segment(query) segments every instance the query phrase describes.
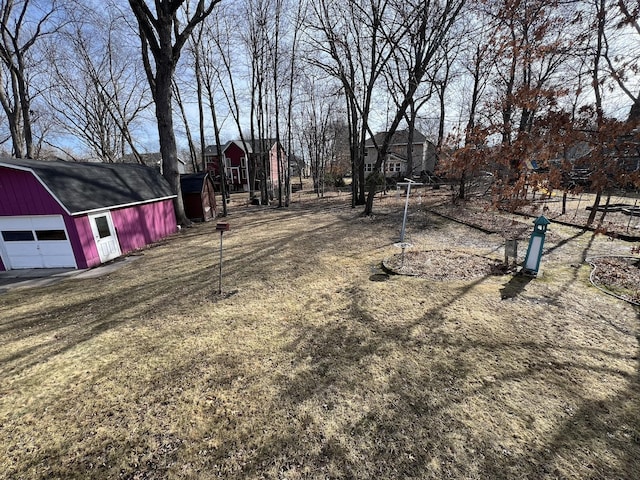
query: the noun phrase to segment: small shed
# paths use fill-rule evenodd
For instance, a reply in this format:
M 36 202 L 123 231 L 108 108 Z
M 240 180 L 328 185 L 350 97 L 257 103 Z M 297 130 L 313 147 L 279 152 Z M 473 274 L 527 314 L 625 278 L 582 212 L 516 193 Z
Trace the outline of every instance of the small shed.
M 185 213 L 190 220 L 200 222 L 205 222 L 214 219 L 217 213 L 214 183 L 210 173 L 208 172 L 202 172 L 198 173 L 181 175 L 180 180 Z
M 0 158 L 0 271 L 14 269 L 67 267 L 83 269 L 101 264 L 161 239 L 177 231 L 173 200 L 175 196 L 166 180 L 154 169 L 143 165 L 129 164 L 89 163 Z

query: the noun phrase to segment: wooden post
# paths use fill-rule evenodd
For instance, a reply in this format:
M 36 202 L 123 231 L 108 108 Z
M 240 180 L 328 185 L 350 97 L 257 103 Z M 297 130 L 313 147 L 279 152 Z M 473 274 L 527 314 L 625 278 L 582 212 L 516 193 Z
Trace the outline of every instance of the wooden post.
M 229 224 L 225 222 L 216 224 L 216 231 L 220 231 L 220 237 L 219 260 L 219 283 L 218 294 L 222 295 L 222 274 L 223 252 L 223 233 L 230 230 Z

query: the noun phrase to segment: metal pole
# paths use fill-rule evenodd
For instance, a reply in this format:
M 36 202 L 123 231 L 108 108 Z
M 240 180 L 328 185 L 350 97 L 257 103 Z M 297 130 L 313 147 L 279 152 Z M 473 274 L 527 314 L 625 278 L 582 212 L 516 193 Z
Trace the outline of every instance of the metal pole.
M 222 270 L 223 248 L 223 231 L 220 231 L 220 249 L 219 270 L 219 286 L 218 293 L 222 295 Z
M 400 242 L 404 242 L 405 231 L 407 215 L 409 198 L 411 186 L 412 182 L 409 182 L 407 186 L 407 195 L 405 204 L 403 221 L 402 226 L 400 240 Z

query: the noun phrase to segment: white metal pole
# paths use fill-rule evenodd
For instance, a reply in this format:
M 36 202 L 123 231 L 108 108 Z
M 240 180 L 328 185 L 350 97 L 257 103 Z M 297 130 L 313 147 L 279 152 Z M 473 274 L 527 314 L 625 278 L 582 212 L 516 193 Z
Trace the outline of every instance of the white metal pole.
M 409 182 L 407 186 L 407 193 L 404 212 L 402 227 L 401 231 L 400 242 L 404 242 L 405 232 L 406 223 L 408 207 L 409 198 L 411 186 L 412 182 Z

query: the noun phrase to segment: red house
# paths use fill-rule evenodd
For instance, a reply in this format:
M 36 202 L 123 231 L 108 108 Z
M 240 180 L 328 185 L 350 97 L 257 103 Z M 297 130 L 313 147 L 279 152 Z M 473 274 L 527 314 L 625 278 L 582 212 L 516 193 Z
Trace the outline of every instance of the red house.
M 273 193 L 278 184 L 278 150 L 282 164 L 286 166 L 286 153 L 280 144 L 273 139 L 256 140 L 251 143 L 247 142 L 246 146 L 239 140 L 231 141 L 221 147 L 227 181 L 233 191 L 249 191 L 249 165 L 246 159 L 253 159 L 258 171 L 257 179 L 262 178 L 263 162 L 266 158 L 266 170 L 267 190 Z M 213 171 L 215 176 L 219 176 L 218 167 L 217 145 L 210 145 L 205 150 L 205 159 L 208 170 Z M 284 167 L 280 176 L 284 177 Z
M 173 200 L 175 196 L 162 176 L 154 168 L 133 164 L 81 163 L 58 161 L 47 162 L 22 159 L 0 159 L 0 271 L 11 269 L 69 267 L 82 269 L 98 265 L 154 242 L 177 231 Z
M 249 191 L 249 169 L 247 160 L 252 153 L 250 145 L 244 147 L 242 141 L 230 141 L 225 145 L 220 147 L 222 155 L 227 183 L 232 191 Z M 212 171 L 215 177 L 220 176 L 218 157 L 218 149 L 216 145 L 212 145 L 205 148 L 205 162 L 207 166 L 207 170 Z

